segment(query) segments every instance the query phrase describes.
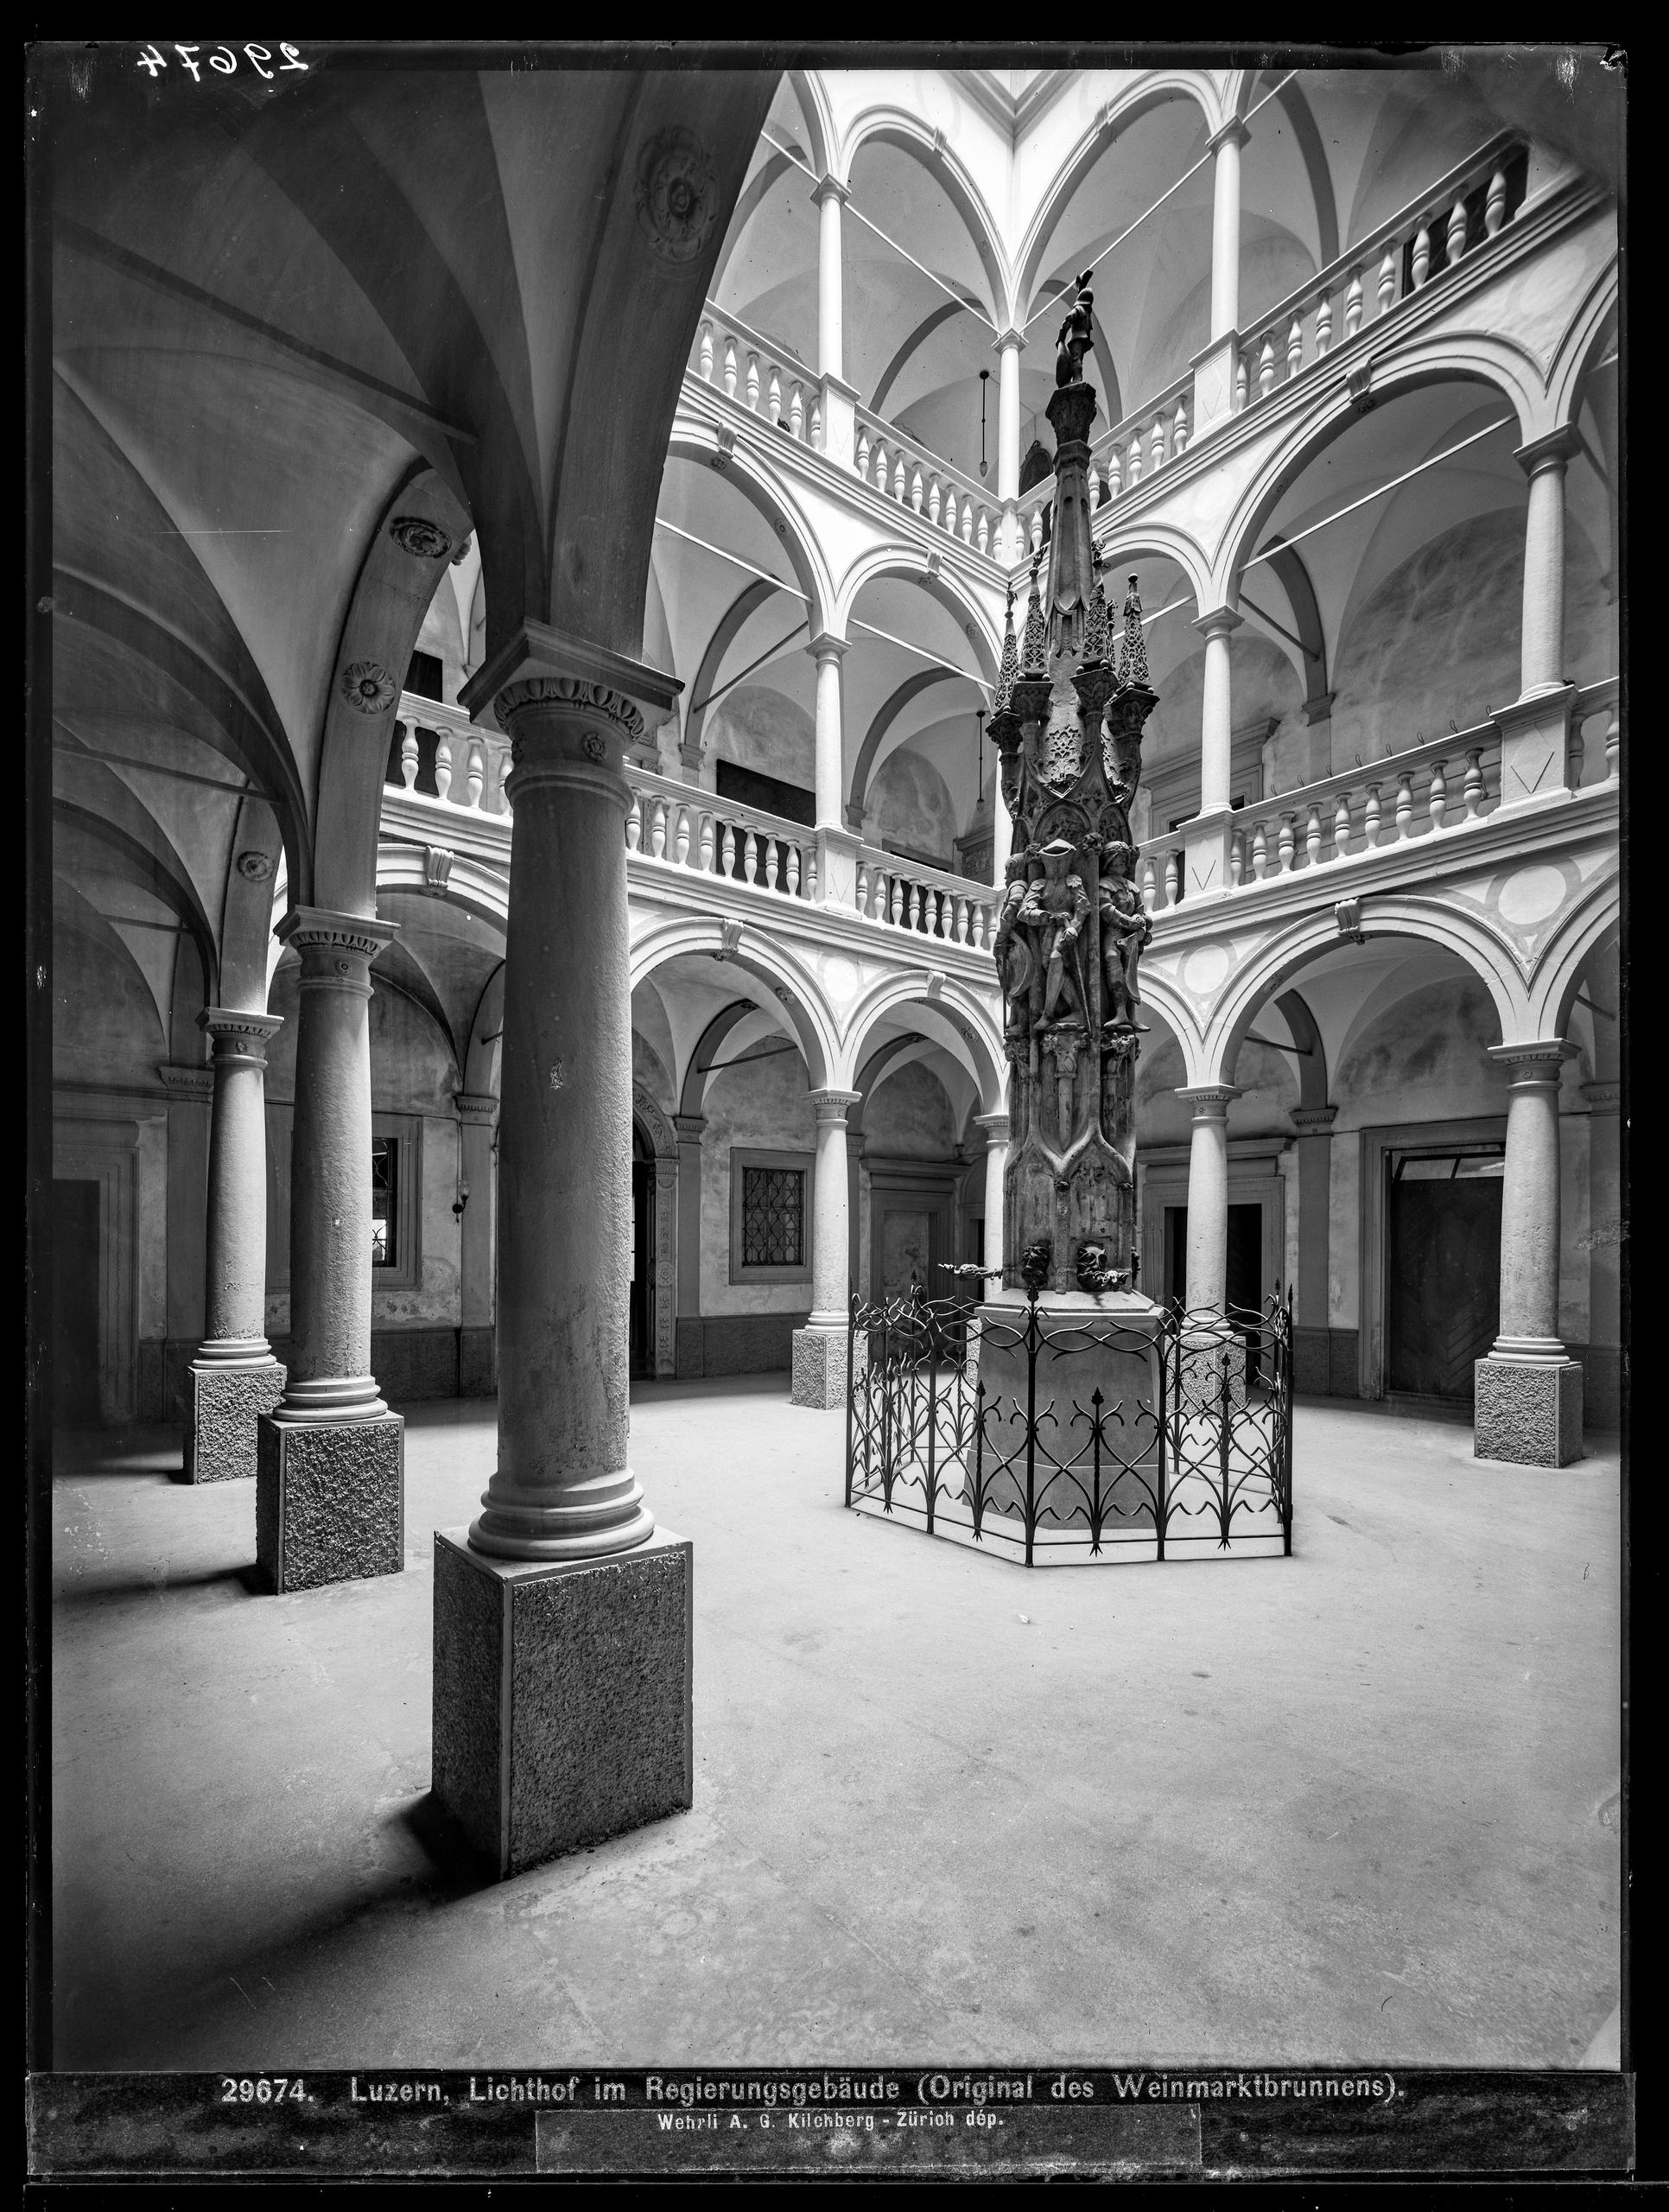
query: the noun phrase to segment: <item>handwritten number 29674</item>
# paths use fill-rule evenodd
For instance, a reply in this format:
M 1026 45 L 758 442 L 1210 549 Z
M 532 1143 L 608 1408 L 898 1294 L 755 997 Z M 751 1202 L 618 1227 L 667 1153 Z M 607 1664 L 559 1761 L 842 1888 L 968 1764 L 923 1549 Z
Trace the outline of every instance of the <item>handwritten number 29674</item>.
M 309 66 L 301 59 L 295 44 L 280 41 L 277 51 L 283 58 L 274 70 L 263 66 L 274 60 L 274 55 L 267 48 L 251 42 L 241 50 L 252 69 L 262 78 L 270 80 L 282 71 L 306 71 Z M 238 69 L 238 52 L 223 43 L 211 48 L 206 55 L 208 67 L 222 75 L 230 76 Z M 136 62 L 153 79 L 168 66 L 167 58 L 153 43 L 144 46 Z M 201 67 L 197 58 L 203 49 L 197 45 L 176 44 L 174 50 L 181 66 L 189 72 L 194 82 L 201 81 Z

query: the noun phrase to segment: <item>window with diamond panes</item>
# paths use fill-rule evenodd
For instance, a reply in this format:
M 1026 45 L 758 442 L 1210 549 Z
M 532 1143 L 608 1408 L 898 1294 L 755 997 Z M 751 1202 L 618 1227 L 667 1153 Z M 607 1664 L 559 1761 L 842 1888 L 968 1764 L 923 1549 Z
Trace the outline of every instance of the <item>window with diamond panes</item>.
M 749 1166 L 743 1170 L 742 1263 L 746 1266 L 803 1266 L 804 1172 L 801 1169 Z

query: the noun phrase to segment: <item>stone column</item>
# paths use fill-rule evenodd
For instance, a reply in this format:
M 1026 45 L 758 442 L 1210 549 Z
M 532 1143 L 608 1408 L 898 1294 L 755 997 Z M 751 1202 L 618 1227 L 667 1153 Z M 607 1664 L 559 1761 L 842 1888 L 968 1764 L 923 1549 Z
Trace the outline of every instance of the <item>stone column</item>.
M 1564 477 L 1568 461 L 1580 449 L 1575 429 L 1567 426 L 1520 448 L 1515 455 L 1529 480 L 1523 576 L 1520 654 L 1521 690 L 1519 701 L 1492 715 L 1501 733 L 1501 805 L 1506 806 L 1545 798 L 1568 788 L 1571 715 L 1576 692 L 1563 673 L 1564 613 Z
M 670 679 L 622 657 L 530 624 L 467 688 L 472 713 L 490 702 L 512 742 L 512 837 L 505 983 L 499 1138 L 498 1316 L 499 1405 L 497 1465 L 473 1525 L 435 1533 L 433 1792 L 500 1877 L 689 1806 L 691 1800 L 691 1546 L 657 1527 L 628 1460 L 628 1310 L 632 1233 L 630 987 L 623 749 L 642 729 L 633 695 L 664 709 Z
M 676 1373 L 681 1376 L 699 1376 L 704 1373 L 701 1288 L 701 1208 L 705 1117 L 700 1115 L 678 1115 L 673 1118 L 679 1151 L 676 1325 Z
M 282 1399 L 259 1423 L 257 1506 L 257 1567 L 269 1587 L 281 1592 L 341 1580 L 400 1572 L 403 1565 L 403 1419 L 386 1408 L 371 1370 L 371 1118 L 369 1025 L 370 963 L 394 938 L 395 926 L 365 917 L 300 906 L 288 912 L 275 931 L 301 958 L 291 1164 L 290 1262 L 291 1357 Z
M 460 1219 L 460 1394 L 466 1396 L 491 1396 L 496 1390 L 493 1236 L 496 1198 L 493 1135 L 498 1102 L 491 1094 L 454 1093 L 460 1123 L 460 1164 L 459 1197 L 465 1205 Z
M 1237 1086 L 1219 1084 L 1179 1089 L 1177 1095 L 1193 1105 L 1188 1195 L 1186 1306 L 1222 1310 L 1226 1295 L 1228 1185 L 1227 1113 L 1229 1103 L 1241 1094 Z
M 1232 697 L 1228 639 L 1243 619 L 1225 607 L 1202 615 L 1194 625 L 1206 638 L 1202 713 L 1202 791 L 1200 813 L 1185 829 L 1184 899 L 1223 894 L 1229 886 L 1228 863 L 1233 815 L 1230 805 L 1232 772 Z
M 206 1246 L 204 1338 L 187 1371 L 184 1469 L 187 1481 L 196 1483 L 256 1475 L 258 1418 L 276 1407 L 285 1381 L 265 1334 L 266 1210 L 266 1145 L 263 1090 L 266 1042 L 282 1027 L 282 1017 L 209 1007 L 197 1018 L 213 1042 L 213 1087 L 209 1150 Z
M 999 334 L 995 343 L 999 358 L 998 438 L 997 442 L 997 493 L 1002 508 L 1000 558 L 1011 566 L 1020 558 L 1022 550 L 1018 515 L 1020 423 L 1019 356 L 1026 342 L 1023 334 L 1012 327 Z
M 860 837 L 848 830 L 844 799 L 844 735 L 841 666 L 849 642 L 821 632 L 806 648 L 815 664 L 815 770 L 819 902 L 850 912 L 855 909 Z
M 1328 1319 L 1330 1201 L 1331 1130 L 1339 1109 L 1332 1105 L 1292 1109 L 1291 1117 L 1298 1131 L 1298 1254 L 1294 1306 L 1294 1371 L 1296 1389 L 1307 1394 L 1327 1395 L 1330 1387 L 1330 1338 Z
M 819 211 L 818 360 L 822 405 L 822 448 L 827 457 L 851 468 L 855 465 L 855 408 L 860 395 L 845 379 L 843 362 L 843 251 L 841 210 L 850 196 L 848 188 L 833 175 L 823 176 L 812 194 Z
M 828 1088 L 809 1094 L 816 1117 L 816 1149 L 813 1185 L 813 1303 L 807 1326 L 792 1333 L 792 1402 L 824 1408 L 845 1405 L 849 1286 L 848 1163 L 846 1116 L 861 1094 Z
M 1215 157 L 1212 264 L 1209 343 L 1190 362 L 1194 372 L 1193 438 L 1226 421 L 1233 410 L 1238 334 L 1241 226 L 1241 150 L 1249 134 L 1239 119 L 1231 119 L 1208 143 Z
M 1502 1195 L 1500 1332 L 1488 1357 L 1475 1363 L 1475 1453 L 1479 1457 L 1534 1465 L 1561 1466 L 1582 1457 L 1583 1370 L 1569 1357 L 1558 1333 L 1560 1185 L 1558 1108 L 1560 1066 L 1577 1048 L 1556 1038 L 1490 1048 L 1489 1057 L 1507 1068 L 1510 1085 Z
M 987 1132 L 983 1265 L 987 1271 L 1001 1268 L 1004 1263 L 1003 1240 L 1006 1170 L 1011 1132 L 1010 1118 L 1006 1111 L 974 1116 L 976 1124 Z

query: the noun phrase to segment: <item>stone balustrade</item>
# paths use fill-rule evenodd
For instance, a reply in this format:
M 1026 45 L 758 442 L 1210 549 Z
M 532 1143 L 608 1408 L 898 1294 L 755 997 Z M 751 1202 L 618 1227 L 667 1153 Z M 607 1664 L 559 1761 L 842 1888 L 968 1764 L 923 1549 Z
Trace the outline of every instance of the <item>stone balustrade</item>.
M 689 364 L 690 372 L 795 439 L 822 449 L 821 390 L 816 373 L 787 348 L 761 335 L 708 300 Z
M 423 764 L 423 735 L 433 740 L 432 769 L 435 798 L 454 808 L 507 817 L 511 810 L 505 785 L 511 768 L 510 741 L 498 733 L 473 725 L 464 709 L 403 692 L 396 719 L 397 739 L 386 780 L 392 782 L 396 763 L 403 789 L 416 794 Z
M 996 892 L 993 886 L 934 869 L 866 843 L 860 849 L 856 903 L 860 913 L 878 922 L 980 950 L 988 948 L 994 934 Z
M 855 472 L 885 495 L 911 507 L 933 526 L 988 557 L 995 557 L 994 540 L 1001 512 L 978 485 L 883 419 L 860 407 L 855 412 Z
M 1187 451 L 1192 431 L 1190 410 L 1193 383 L 1191 371 L 1095 440 L 1088 471 L 1094 511 L 1146 480 Z M 1054 490 L 1052 476 L 1033 489 L 1019 505 L 1022 537 L 1030 555 L 1045 543 Z
M 1449 269 L 1486 245 L 1513 220 L 1525 196 L 1528 155 L 1523 140 L 1502 133 L 1445 175 L 1241 333 L 1233 406 L 1241 410 L 1295 378 L 1368 325 L 1381 320 Z
M 679 782 L 634 769 L 627 771 L 633 797 L 625 828 L 628 852 L 674 868 L 722 876 L 790 899 L 815 899 L 817 893 L 816 839 L 813 829 Z

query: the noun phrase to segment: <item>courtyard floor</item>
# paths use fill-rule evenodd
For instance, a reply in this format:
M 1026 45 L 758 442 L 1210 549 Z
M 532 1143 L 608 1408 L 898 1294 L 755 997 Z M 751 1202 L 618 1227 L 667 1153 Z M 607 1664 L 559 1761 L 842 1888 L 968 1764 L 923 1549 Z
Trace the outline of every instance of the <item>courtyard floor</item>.
M 1469 1427 L 1329 1401 L 1300 1402 L 1295 1424 L 1295 1557 L 1031 1572 L 844 1510 L 841 1416 L 793 1408 L 779 1375 L 634 1389 L 633 1463 L 660 1522 L 695 1544 L 695 1809 L 504 1884 L 485 1882 L 428 1808 L 432 1530 L 469 1520 L 493 1464 L 492 1402 L 416 1405 L 407 1412 L 405 1573 L 282 1598 L 253 1595 L 254 1483 L 183 1487 L 178 1429 L 60 1439 L 54 1698 L 57 2066 L 74 2069 L 936 2060 L 1340 2060 L 1488 2065 L 1615 2064 L 1619 1978 L 1619 1466 L 1613 1439 L 1558 1473 L 1475 1461 Z

